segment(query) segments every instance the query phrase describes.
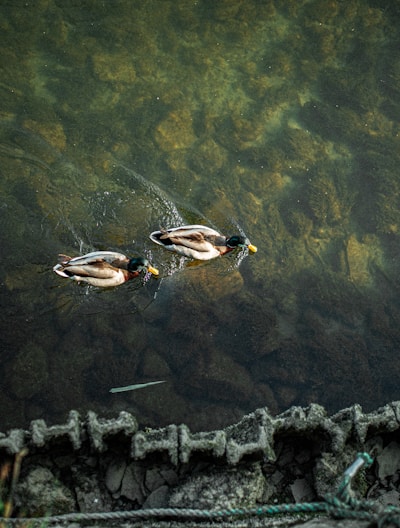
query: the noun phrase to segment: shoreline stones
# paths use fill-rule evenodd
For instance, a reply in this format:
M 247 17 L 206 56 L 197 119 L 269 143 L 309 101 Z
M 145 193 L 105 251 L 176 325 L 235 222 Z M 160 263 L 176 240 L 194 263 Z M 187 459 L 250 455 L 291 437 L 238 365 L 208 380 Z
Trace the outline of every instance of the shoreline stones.
M 67 424 L 48 426 L 42 419 L 32 422 L 30 431 L 12 430 L 0 436 L 0 452 L 8 457 L 26 447 L 30 452 L 24 459 L 20 478 L 16 491 L 16 513 L 23 510 L 26 515 L 36 515 L 44 509 L 48 513 L 116 511 L 143 508 L 195 508 L 206 509 L 256 507 L 260 505 L 319 501 L 328 493 L 335 493 L 346 469 L 356 458 L 360 451 L 369 452 L 375 459 L 373 465 L 360 471 L 352 486 L 358 498 L 368 497 L 383 504 L 400 502 L 398 490 L 400 444 L 397 440 L 400 424 L 400 402 L 393 402 L 371 413 L 363 413 L 361 407 L 356 404 L 329 417 L 323 407 L 315 404 L 305 408 L 293 407 L 278 416 L 271 415 L 266 408 L 258 409 L 224 430 L 192 433 L 187 426 L 170 424 L 167 428 L 140 430 L 136 419 L 123 411 L 117 418 L 106 420 L 90 411 L 84 421 L 76 411 L 71 411 Z M 54 482 L 54 493 L 43 493 L 44 488 Z

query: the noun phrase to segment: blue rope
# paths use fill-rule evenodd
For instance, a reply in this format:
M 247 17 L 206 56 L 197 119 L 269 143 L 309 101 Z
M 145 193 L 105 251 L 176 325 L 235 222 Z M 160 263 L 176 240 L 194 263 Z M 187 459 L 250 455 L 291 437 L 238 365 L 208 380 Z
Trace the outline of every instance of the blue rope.
M 351 481 L 361 468 L 372 464 L 373 460 L 367 453 L 359 453 L 356 459 L 346 470 L 335 496 L 327 496 L 323 502 L 271 505 L 267 505 L 251 508 L 236 508 L 224 510 L 208 510 L 169 508 L 133 510 L 127 511 L 95 513 L 76 513 L 36 518 L 0 518 L 0 523 L 23 523 L 27 522 L 37 524 L 44 523 L 49 524 L 54 523 L 88 521 L 101 521 L 147 519 L 151 520 L 158 519 L 226 519 L 247 516 L 271 516 L 279 514 L 314 513 L 326 513 L 333 517 L 371 521 L 375 521 L 378 528 L 382 528 L 392 525 L 400 528 L 400 509 L 393 506 L 378 509 L 372 501 L 366 500 L 358 500 L 352 497 L 350 493 Z

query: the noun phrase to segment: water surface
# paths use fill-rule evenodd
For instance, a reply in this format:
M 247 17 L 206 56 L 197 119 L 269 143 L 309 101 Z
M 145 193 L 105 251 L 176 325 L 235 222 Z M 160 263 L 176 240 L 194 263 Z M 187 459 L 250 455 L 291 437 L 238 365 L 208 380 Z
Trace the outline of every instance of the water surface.
M 322 404 L 331 412 L 356 402 L 368 410 L 398 398 L 400 321 L 398 252 L 400 223 L 399 138 L 400 90 L 399 7 L 374 0 L 329 1 L 155 1 L 75 2 L 44 1 L 3 3 L 0 9 L 1 46 L 0 177 L 0 370 L 1 430 L 28 425 L 31 419 L 43 418 L 50 423 L 64 422 L 70 409 L 93 410 L 106 417 L 124 409 L 135 414 L 143 426 L 161 426 L 172 422 L 185 423 L 195 430 L 223 427 L 262 405 L 277 413 L 292 405 Z M 131 282 L 107 292 L 62 280 L 51 271 L 59 253 L 72 254 L 105 249 L 146 256 L 161 270 L 161 279 Z M 240 252 L 197 266 L 154 245 L 147 236 L 152 230 L 181 224 L 205 223 L 227 234 L 245 233 L 260 250 L 255 256 Z M 109 388 L 158 380 L 167 382 L 134 392 L 110 394 Z

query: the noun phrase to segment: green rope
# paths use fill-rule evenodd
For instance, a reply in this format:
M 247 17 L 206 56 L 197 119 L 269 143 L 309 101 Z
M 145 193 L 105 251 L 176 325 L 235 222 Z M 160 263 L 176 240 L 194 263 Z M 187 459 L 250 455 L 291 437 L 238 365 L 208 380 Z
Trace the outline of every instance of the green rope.
M 279 514 L 314 513 L 326 513 L 335 518 L 343 518 L 356 520 L 375 521 L 379 528 L 383 528 L 390 525 L 394 525 L 400 528 L 400 508 L 389 506 L 380 509 L 370 500 L 357 500 L 350 495 L 350 488 L 352 479 L 363 466 L 372 464 L 372 458 L 366 453 L 359 453 L 352 465 L 347 468 L 337 492 L 334 496 L 327 496 L 323 502 L 271 505 L 267 505 L 251 508 L 238 508 L 222 510 L 211 510 L 168 508 L 159 508 L 112 512 L 84 513 L 74 513 L 36 518 L 0 518 L 0 523 L 23 523 L 27 522 L 37 524 L 44 523 L 49 524 L 54 523 L 88 521 L 105 521 L 171 519 L 209 520 L 218 519 L 226 519 L 247 516 L 271 516 Z

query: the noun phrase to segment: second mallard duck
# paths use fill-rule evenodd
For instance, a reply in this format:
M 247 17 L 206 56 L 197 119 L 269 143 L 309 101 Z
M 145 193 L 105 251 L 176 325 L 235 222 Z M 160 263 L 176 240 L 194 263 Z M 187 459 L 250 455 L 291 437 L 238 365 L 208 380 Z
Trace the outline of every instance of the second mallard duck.
M 71 279 L 80 282 L 85 282 L 94 286 L 105 287 L 111 287 L 119 285 L 140 275 L 141 271 L 147 271 L 154 275 L 158 275 L 158 270 L 150 265 L 147 259 L 142 257 L 134 258 L 129 258 L 123 254 L 110 251 L 97 251 L 73 258 L 65 255 L 59 255 L 59 263 L 53 267 L 53 271 L 62 277 Z
M 150 239 L 154 242 L 164 247 L 169 250 L 190 258 L 200 260 L 209 260 L 229 252 L 239 247 L 246 247 L 251 252 L 256 252 L 257 248 L 245 237 L 240 235 L 236 235 L 229 237 L 222 235 L 215 230 L 206 226 L 200 225 L 188 225 L 184 226 L 156 231 L 150 234 Z

